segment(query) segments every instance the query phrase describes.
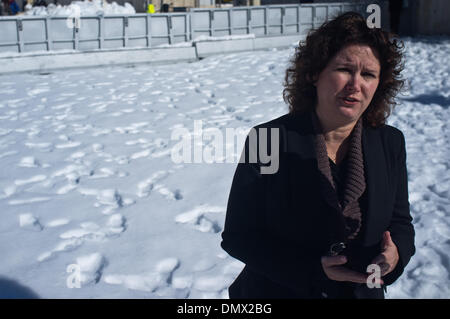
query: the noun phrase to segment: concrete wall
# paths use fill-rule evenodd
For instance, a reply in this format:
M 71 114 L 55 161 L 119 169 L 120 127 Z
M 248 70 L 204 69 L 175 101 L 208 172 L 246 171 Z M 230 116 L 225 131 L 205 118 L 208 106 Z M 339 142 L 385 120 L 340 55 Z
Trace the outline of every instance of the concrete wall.
M 6 74 L 22 72 L 46 72 L 54 70 L 76 68 L 97 67 L 117 65 L 157 64 L 194 61 L 211 55 L 235 52 L 268 49 L 278 47 L 288 47 L 294 43 L 304 39 L 304 35 L 294 35 L 290 36 L 282 36 L 258 38 L 252 38 L 221 40 L 222 39 L 203 41 L 194 41 L 190 46 L 170 47 L 147 49 L 130 49 L 91 51 L 83 52 L 78 51 L 66 52 L 47 52 L 25 53 L 6 56 L 0 55 L 0 74 Z

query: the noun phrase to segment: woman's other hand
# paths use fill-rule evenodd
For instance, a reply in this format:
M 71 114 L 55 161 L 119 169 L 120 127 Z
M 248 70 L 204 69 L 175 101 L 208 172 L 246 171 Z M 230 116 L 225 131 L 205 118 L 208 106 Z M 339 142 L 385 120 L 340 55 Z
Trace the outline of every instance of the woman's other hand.
M 337 256 L 323 256 L 321 259 L 322 266 L 325 273 L 329 279 L 336 281 L 346 281 L 358 283 L 366 283 L 367 281 L 368 275 L 357 272 L 348 268 L 342 265 L 347 264 L 347 257 L 342 255 Z
M 372 264 L 376 264 L 380 266 L 381 272 L 381 276 L 385 276 L 394 270 L 399 260 L 399 256 L 397 247 L 392 240 L 389 230 L 383 233 L 383 239 L 381 243 L 381 253 L 373 259 Z

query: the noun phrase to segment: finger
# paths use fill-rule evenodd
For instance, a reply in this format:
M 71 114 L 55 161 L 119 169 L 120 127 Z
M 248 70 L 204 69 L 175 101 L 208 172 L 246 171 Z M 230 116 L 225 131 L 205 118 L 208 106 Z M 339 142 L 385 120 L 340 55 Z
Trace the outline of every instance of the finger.
M 384 262 L 380 264 L 378 264 L 380 268 L 381 274 L 381 276 L 385 276 L 388 272 L 389 274 L 390 266 L 388 263 Z
M 333 276 L 333 277 L 338 278 L 334 280 L 343 281 L 348 281 L 358 283 L 366 283 L 367 281 L 368 275 L 360 273 L 345 267 L 333 267 L 331 271 Z
M 384 280 L 381 278 L 376 277 L 372 278 L 365 283 L 368 284 L 369 282 L 369 281 L 373 284 L 385 285 L 384 284 Z
M 388 230 L 386 233 L 386 241 L 385 239 L 386 246 L 393 246 L 397 247 L 396 246 L 392 239 L 391 233 Z
M 389 231 L 385 231 L 383 234 L 381 242 L 381 248 L 383 251 L 386 250 L 390 242 L 389 239 L 390 238 Z
M 322 264 L 327 267 L 341 265 L 345 264 L 347 261 L 347 260 L 346 256 L 341 255 L 339 256 L 323 256 L 322 259 Z
M 382 263 L 386 262 L 386 258 L 384 254 L 380 254 L 378 255 L 373 259 L 371 263 L 373 264 L 377 264 L 378 265 Z
M 392 244 L 393 243 L 391 235 L 389 231 L 386 231 L 386 241 L 388 244 Z

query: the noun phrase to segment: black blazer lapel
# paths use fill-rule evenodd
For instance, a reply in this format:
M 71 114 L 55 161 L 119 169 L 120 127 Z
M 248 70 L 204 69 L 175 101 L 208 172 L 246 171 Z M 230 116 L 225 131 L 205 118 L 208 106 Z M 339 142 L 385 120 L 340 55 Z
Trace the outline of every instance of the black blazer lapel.
M 363 127 L 362 142 L 366 181 L 367 203 L 367 208 L 366 215 L 364 219 L 365 225 L 363 224 L 364 233 L 363 244 L 368 246 L 375 244 L 381 240 L 380 234 L 387 228 L 389 221 L 389 213 L 385 204 L 388 194 L 389 183 L 387 173 L 387 168 L 383 146 L 380 135 L 376 129 Z

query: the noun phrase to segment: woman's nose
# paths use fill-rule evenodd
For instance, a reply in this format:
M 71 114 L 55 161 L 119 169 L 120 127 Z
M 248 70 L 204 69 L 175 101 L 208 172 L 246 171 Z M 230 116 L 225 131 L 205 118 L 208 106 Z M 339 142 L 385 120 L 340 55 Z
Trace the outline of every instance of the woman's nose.
M 361 83 L 360 76 L 357 74 L 353 74 L 349 79 L 345 87 L 346 90 L 350 92 L 359 92 Z

